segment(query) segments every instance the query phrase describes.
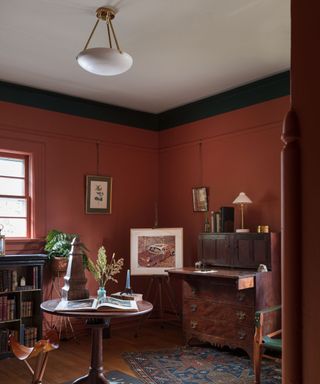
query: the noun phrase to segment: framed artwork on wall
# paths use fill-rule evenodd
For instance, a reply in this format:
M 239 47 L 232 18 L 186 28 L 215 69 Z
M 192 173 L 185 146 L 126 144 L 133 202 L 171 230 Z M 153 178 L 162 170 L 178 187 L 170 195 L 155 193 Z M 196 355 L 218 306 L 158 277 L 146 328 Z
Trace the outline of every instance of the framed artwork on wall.
M 86 175 L 86 214 L 110 214 L 111 212 L 112 177 L 108 176 L 100 176 Z
M 193 207 L 193 211 L 196 212 L 203 212 L 208 211 L 208 188 L 206 187 L 196 187 L 192 189 Z
M 131 236 L 131 250 L 130 254 L 131 272 L 132 275 L 159 275 L 166 274 L 165 271 L 171 268 L 181 268 L 183 265 L 183 228 L 146 228 L 144 229 L 131 229 L 130 238 Z

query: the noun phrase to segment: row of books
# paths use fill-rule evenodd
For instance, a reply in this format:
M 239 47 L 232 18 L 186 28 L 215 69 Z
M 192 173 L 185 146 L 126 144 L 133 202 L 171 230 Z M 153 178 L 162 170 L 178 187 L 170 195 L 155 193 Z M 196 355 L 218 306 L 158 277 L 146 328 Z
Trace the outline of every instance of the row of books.
M 14 320 L 16 317 L 16 303 L 15 298 L 9 299 L 8 296 L 4 295 L 5 296 L 0 296 L 0 321 Z
M 7 292 L 12 291 L 38 289 L 39 287 L 39 275 L 37 266 L 32 266 L 32 273 L 28 277 L 28 285 L 26 285 L 26 276 L 21 275 L 21 271 L 14 270 L 10 269 L 6 270 L 0 270 L 0 292 Z
M 1 328 L 0 331 L 0 353 L 10 352 L 9 351 L 9 335 L 12 334 L 18 341 L 18 331 L 16 330 L 11 330 L 7 328 Z
M 24 345 L 28 347 L 33 347 L 35 344 L 37 340 L 37 327 L 32 327 L 25 327 L 24 330 Z
M 26 317 L 31 317 L 33 314 L 33 302 L 31 301 L 23 301 L 21 304 L 21 318 Z

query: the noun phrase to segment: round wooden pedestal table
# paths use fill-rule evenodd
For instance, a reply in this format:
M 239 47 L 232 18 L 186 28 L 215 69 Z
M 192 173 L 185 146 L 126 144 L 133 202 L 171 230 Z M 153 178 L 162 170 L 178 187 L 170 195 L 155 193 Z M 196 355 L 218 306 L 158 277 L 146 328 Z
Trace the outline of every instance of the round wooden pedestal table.
M 74 380 L 72 384 L 109 384 L 109 382 L 103 374 L 103 329 L 108 327 L 112 318 L 139 316 L 149 313 L 153 308 L 152 304 L 146 301 L 141 301 L 137 302 L 138 308 L 138 312 L 114 311 L 62 311 L 56 312 L 55 309 L 60 300 L 49 300 L 41 303 L 41 308 L 44 312 L 60 316 L 73 317 L 85 319 L 87 327 L 91 328 L 91 338 L 92 342 L 91 349 L 91 364 L 88 370 L 88 374 Z

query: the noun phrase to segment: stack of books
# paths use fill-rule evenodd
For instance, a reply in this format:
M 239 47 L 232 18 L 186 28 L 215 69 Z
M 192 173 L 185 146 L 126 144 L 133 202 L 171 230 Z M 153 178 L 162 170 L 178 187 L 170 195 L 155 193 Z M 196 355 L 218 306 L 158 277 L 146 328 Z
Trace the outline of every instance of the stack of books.
M 9 299 L 7 295 L 3 296 L 0 296 L 0 321 L 14 320 L 16 317 L 16 303 L 15 298 Z

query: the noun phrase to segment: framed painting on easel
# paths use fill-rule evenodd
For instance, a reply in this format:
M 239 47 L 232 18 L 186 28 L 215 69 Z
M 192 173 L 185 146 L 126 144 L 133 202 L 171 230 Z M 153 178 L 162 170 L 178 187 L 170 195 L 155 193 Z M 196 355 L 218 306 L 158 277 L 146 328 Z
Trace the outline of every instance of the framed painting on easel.
M 167 274 L 166 271 L 171 268 L 179 268 L 183 266 L 183 228 L 146 228 L 142 229 L 131 229 L 131 275 L 156 275 Z

